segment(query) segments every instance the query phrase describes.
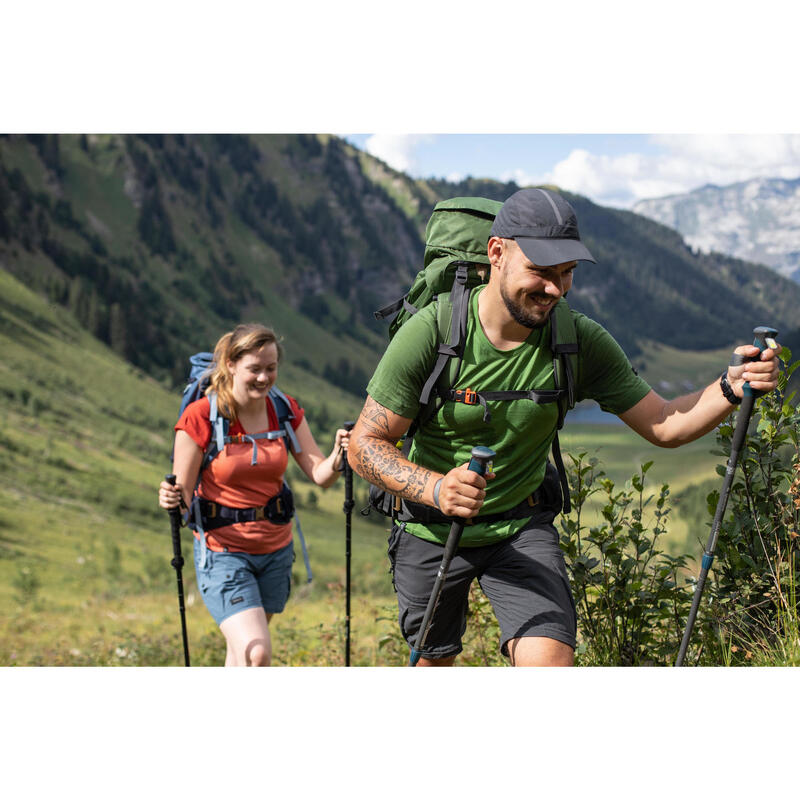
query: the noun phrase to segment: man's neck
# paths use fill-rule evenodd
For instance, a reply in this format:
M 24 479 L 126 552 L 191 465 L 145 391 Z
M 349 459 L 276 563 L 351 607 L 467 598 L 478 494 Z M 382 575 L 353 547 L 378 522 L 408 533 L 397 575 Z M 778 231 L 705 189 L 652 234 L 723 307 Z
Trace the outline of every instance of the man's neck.
M 518 323 L 511 315 L 498 291 L 494 290 L 493 286 L 489 285 L 478 295 L 478 318 L 485 336 L 492 345 L 499 350 L 506 351 L 514 349 L 527 340 L 531 333 L 532 329 Z

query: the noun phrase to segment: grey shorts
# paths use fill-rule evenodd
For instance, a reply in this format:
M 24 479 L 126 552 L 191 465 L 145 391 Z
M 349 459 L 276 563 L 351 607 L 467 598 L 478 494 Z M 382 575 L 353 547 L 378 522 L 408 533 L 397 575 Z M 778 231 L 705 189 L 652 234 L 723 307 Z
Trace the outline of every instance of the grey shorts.
M 577 623 L 575 607 L 563 557 L 551 514 L 532 518 L 523 530 L 503 541 L 485 546 L 459 548 L 452 559 L 423 652 L 425 658 L 440 659 L 455 655 L 462 651 L 461 639 L 466 629 L 469 587 L 475 578 L 491 603 L 501 631 L 501 653 L 508 657 L 507 643 L 513 638 L 537 636 L 552 638 L 575 648 Z M 409 646 L 414 645 L 442 558 L 444 546 L 423 540 L 404 531 L 401 526 L 394 526 L 389 541 L 389 552 L 398 599 L 400 628 Z

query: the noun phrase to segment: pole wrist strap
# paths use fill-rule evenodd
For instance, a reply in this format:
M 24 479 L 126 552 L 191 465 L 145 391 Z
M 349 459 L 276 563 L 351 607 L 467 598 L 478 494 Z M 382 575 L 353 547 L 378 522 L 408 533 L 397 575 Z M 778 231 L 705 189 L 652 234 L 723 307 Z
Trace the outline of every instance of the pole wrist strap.
M 741 405 L 742 399 L 735 395 L 727 379 L 727 369 L 721 374 L 719 383 L 723 394 L 730 403 L 734 405 Z

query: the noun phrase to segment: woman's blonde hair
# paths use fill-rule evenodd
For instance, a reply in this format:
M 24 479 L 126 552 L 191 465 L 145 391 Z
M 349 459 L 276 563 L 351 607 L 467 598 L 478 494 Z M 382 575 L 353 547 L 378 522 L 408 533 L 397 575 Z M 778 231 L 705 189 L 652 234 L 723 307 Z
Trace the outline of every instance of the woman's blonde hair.
M 234 330 L 223 335 L 216 344 L 214 351 L 214 367 L 210 377 L 210 384 L 205 393 L 216 392 L 219 412 L 233 422 L 237 416 L 237 408 L 233 393 L 233 378 L 227 367 L 228 362 L 235 362 L 244 356 L 260 349 L 267 344 L 274 343 L 277 349 L 279 363 L 283 354 L 283 349 L 277 336 L 272 329 L 258 323 L 239 324 Z

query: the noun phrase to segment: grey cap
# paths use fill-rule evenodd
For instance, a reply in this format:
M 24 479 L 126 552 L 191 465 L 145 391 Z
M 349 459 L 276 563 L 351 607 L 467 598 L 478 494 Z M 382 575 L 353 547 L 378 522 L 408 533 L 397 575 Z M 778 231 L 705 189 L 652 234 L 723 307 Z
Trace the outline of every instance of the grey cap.
M 491 229 L 491 235 L 515 240 L 530 261 L 539 266 L 550 266 L 576 260 L 596 261 L 580 240 L 575 211 L 565 199 L 555 192 L 537 188 L 526 188 L 518 191 L 506 200 L 497 215 Z

